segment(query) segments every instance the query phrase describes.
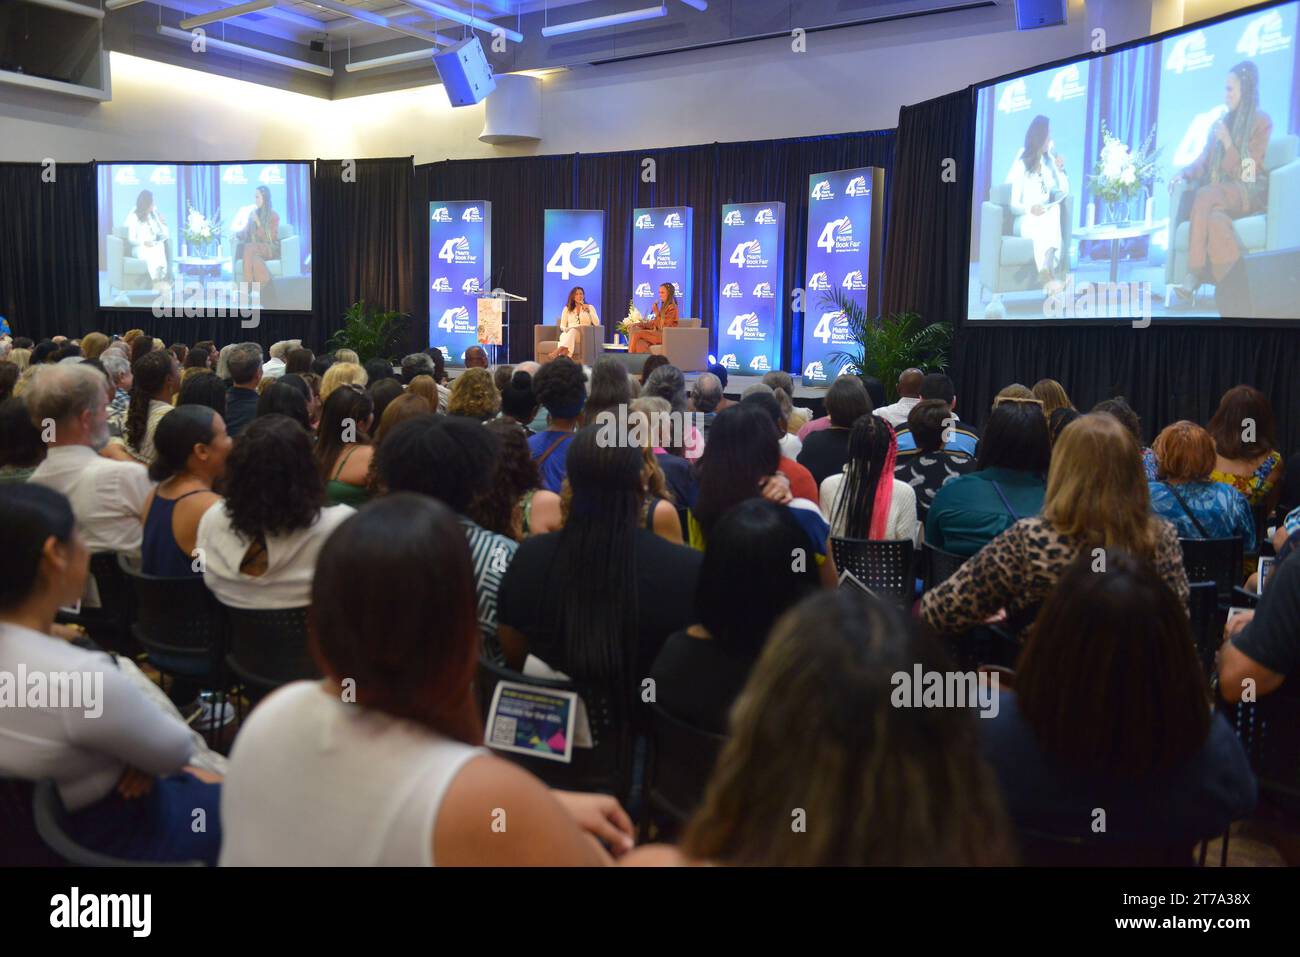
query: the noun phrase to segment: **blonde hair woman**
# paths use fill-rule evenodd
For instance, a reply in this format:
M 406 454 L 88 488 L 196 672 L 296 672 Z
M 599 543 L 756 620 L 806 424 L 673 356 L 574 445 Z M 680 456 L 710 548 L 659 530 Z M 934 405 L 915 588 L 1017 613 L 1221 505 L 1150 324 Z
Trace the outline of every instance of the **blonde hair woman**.
M 109 345 L 110 340 L 106 335 L 100 332 L 90 332 L 82 339 L 80 347 L 84 358 L 91 359 L 98 359 Z
M 1056 380 L 1045 378 L 1036 382 L 1032 389 L 1032 396 L 1043 403 L 1044 414 L 1050 417 L 1056 410 L 1064 408 L 1074 410 L 1074 406 L 1062 385 Z
M 1082 553 L 1101 554 L 1101 550 L 1119 549 L 1151 563 L 1186 608 L 1189 592 L 1177 531 L 1172 524 L 1151 514 L 1148 485 L 1135 438 L 1116 418 L 1103 412 L 1081 416 L 1059 435 L 1053 450 L 1043 508 L 1038 516 L 1021 519 L 986 545 L 948 579 L 922 597 L 921 614 L 936 631 L 961 633 L 1005 609 L 1011 629 L 1026 632 L 1033 615 L 1071 562 Z
M 454 380 L 448 402 L 448 413 L 486 421 L 496 416 L 500 409 L 501 397 L 493 381 L 492 374 L 481 368 L 472 368 L 466 370 Z
M 26 371 L 30 363 L 31 349 L 13 349 L 8 356 L 8 360 L 18 366 L 20 372 Z
M 355 384 L 365 388 L 368 383 L 368 376 L 363 367 L 354 362 L 336 362 L 327 369 L 322 379 L 320 389 L 320 397 L 322 404 L 328 399 L 330 394 L 341 385 L 350 384 Z

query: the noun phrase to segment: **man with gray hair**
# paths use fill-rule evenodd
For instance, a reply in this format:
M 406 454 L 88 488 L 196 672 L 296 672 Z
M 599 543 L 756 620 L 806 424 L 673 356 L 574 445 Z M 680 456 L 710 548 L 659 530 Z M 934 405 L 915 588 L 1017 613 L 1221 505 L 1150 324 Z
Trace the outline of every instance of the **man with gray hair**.
M 228 434 L 234 439 L 254 420 L 259 396 L 258 386 L 263 376 L 262 351 L 258 343 L 248 342 L 233 346 L 227 356 L 227 365 L 232 384 L 227 391 L 227 409 L 224 417 Z
M 434 359 L 428 353 L 420 352 L 405 356 L 401 362 L 401 375 L 403 383 L 407 386 L 417 376 L 426 375 L 434 380 L 438 394 L 438 406 L 435 411 L 446 414 L 450 395 L 450 389 L 438 381 L 437 365 Z
M 301 345 L 301 340 L 285 340 L 273 343 L 269 350 L 270 359 L 263 366 L 262 374 L 264 378 L 276 379 L 284 375 L 286 366 L 285 360 L 289 352 Z
M 93 552 L 116 551 L 139 557 L 142 539 L 142 519 L 145 503 L 153 487 L 143 464 L 101 457 L 94 450 L 108 440 L 108 390 L 105 375 L 89 364 L 64 365 L 58 364 L 36 369 L 24 395 L 31 419 L 50 448 L 46 457 L 29 479 L 67 495 L 87 548 Z
M 713 420 L 716 416 L 718 406 L 723 397 L 723 388 L 721 382 L 715 374 L 705 372 L 696 379 L 690 394 L 690 407 L 696 414 L 696 419 L 707 443 L 708 434 Z
M 117 350 L 106 350 L 100 357 L 100 362 L 113 385 L 114 393 L 109 404 L 108 421 L 110 437 L 119 438 L 123 435 L 130 397 L 129 393 L 133 383 L 133 374 L 129 360 Z

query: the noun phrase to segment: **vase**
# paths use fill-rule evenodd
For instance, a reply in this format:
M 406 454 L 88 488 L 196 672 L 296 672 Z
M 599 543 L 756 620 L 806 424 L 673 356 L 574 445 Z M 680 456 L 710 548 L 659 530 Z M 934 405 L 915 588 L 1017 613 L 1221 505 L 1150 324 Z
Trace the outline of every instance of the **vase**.
M 1107 219 L 1110 224 L 1118 225 L 1127 223 L 1130 217 L 1129 202 L 1127 199 L 1113 200 L 1107 201 L 1106 205 L 1107 213 Z

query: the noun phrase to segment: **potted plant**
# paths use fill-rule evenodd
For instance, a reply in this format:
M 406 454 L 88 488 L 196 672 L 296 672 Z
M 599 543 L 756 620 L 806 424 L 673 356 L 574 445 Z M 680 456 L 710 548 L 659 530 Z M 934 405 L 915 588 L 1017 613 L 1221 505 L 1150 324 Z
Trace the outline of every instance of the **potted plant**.
M 908 368 L 935 370 L 945 368 L 954 328 L 948 323 L 939 321 L 925 326 L 917 313 L 905 312 L 871 318 L 866 315 L 865 308 L 837 287 L 823 295 L 823 301 L 837 309 L 846 317 L 843 327 L 848 348 L 830 353 L 830 359 L 846 359 L 859 376 L 874 377 L 882 383 L 890 403 L 897 400 L 896 388 L 899 375 Z
M 331 350 L 350 349 L 356 352 L 361 363 L 377 358 L 390 360 L 394 359 L 393 352 L 406 328 L 409 316 L 394 310 L 383 310 L 362 300 L 349 307 L 344 314 L 344 325 L 327 340 L 326 347 Z

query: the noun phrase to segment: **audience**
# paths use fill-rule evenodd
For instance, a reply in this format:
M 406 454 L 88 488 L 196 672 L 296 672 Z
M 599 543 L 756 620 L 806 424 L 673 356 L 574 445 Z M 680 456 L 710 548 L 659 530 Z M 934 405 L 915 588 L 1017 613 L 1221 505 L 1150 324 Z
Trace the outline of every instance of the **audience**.
M 723 386 L 717 376 L 709 371 L 698 376 L 693 384 L 689 399 L 689 408 L 694 414 L 706 443 L 711 424 L 723 401 Z
M 912 408 L 920 402 L 922 397 L 920 390 L 925 375 L 922 369 L 910 368 L 901 372 L 897 384 L 898 400 L 892 404 L 874 408 L 875 414 L 883 419 L 896 429 L 904 425 Z
M 1002 691 L 995 716 L 980 722 L 985 755 L 997 773 L 1010 817 L 1023 833 L 1155 847 L 1177 845 L 1189 861 L 1192 843 L 1222 834 L 1230 822 L 1253 810 L 1257 788 L 1244 752 L 1228 723 L 1209 706 L 1209 691 L 1180 599 L 1148 561 L 1110 550 L 1100 565 L 1086 552 L 1073 562 L 1047 597 L 1018 662 L 1014 692 Z M 1105 809 L 1105 831 L 1096 830 L 1097 808 Z
M 871 401 L 860 379 L 854 376 L 841 376 L 836 378 L 826 393 L 825 404 L 830 423 L 828 428 L 814 432 L 803 439 L 803 448 L 796 460 L 808 469 L 819 488 L 826 478 L 841 472 L 848 460 L 849 431 L 860 418 L 872 411 Z M 919 389 L 919 372 L 917 381 Z
M 597 423 L 602 412 L 617 413 L 618 406 L 630 404 L 632 397 L 630 379 L 626 368 L 618 359 L 611 356 L 605 356 L 598 360 L 592 370 L 589 388 L 589 394 L 585 410 L 585 422 Z
M 981 441 L 975 470 L 945 483 L 935 495 L 926 515 L 925 540 L 929 546 L 958 555 L 971 556 L 1017 521 L 1038 514 L 1043 503 L 1052 448 L 1041 404 L 1034 399 L 1009 397 L 995 404 Z
M 348 385 L 335 390 L 324 404 L 313 455 L 324 485 L 326 501 L 334 505 L 343 504 L 358 507 L 369 499 L 371 493 L 367 486 L 367 478 L 371 468 L 373 452 L 369 439 L 374 422 L 374 407 L 370 396 L 358 386 Z
M 212 372 L 200 369 L 191 369 L 195 374 L 184 381 L 176 398 L 176 406 L 195 405 L 208 407 L 223 417 L 227 406 L 227 390 L 225 384 Z
M 561 356 L 547 363 L 537 374 L 532 384 L 536 400 L 548 413 L 547 429 L 528 438 L 530 450 L 538 466 L 544 489 L 559 493 L 565 476 L 568 448 L 581 421 L 587 396 L 586 381 L 581 366 L 567 357 Z
M 466 866 L 593 865 L 609 861 L 601 841 L 620 854 L 632 847 L 632 822 L 612 797 L 552 791 L 517 765 L 482 748 L 484 731 L 473 692 L 478 651 L 472 560 L 455 517 L 447 508 L 420 496 L 394 495 L 371 504 L 341 527 L 321 553 L 312 595 L 312 652 L 326 676 L 321 682 L 296 682 L 281 689 L 256 708 L 236 741 L 222 797 L 222 865 Z M 423 601 L 391 603 L 393 593 L 421 597 Z M 429 629 L 428 608 L 437 608 L 437 628 Z M 509 824 L 502 830 L 489 825 L 496 815 Z
M 689 472 L 690 467 L 685 460 L 666 452 L 659 443 L 668 441 L 663 432 L 671 428 L 671 420 L 666 411 L 667 401 L 657 396 L 643 400 L 635 400 L 647 404 L 627 411 L 627 421 L 630 432 L 628 441 L 634 438 L 638 429 L 644 437 L 644 443 L 641 447 L 644 500 L 642 511 L 642 525 L 666 540 L 679 545 L 684 543 L 682 524 L 676 506 L 678 501 L 674 492 L 669 486 L 661 463 L 660 452 L 664 453 L 664 458 L 685 464 Z
M 962 422 L 956 412 L 956 396 L 953 382 L 947 375 L 940 373 L 930 373 L 923 378 L 920 389 L 920 402 L 937 401 L 943 402 L 948 419 L 943 430 L 943 448 L 950 451 L 961 452 L 973 457 L 977 452 L 980 434 L 972 425 Z M 906 459 L 916 453 L 916 443 L 906 419 L 902 427 L 895 427 L 900 459 Z
M 907 431 L 914 448 L 906 455 L 900 450 L 896 459 L 895 477 L 912 488 L 915 495 L 918 520 L 924 527 L 930 506 L 939 490 L 950 481 L 975 469 L 976 461 L 971 455 L 945 445 L 945 434 L 952 426 L 950 405 L 941 399 L 924 399 L 909 412 Z
M 740 402 L 761 409 L 770 417 L 778 429 L 780 449 L 782 453 L 778 469 L 789 481 L 791 492 L 796 498 L 803 498 L 817 504 L 821 501 L 819 488 L 810 471 L 796 460 L 797 452 L 792 456 L 788 441 L 799 442 L 787 429 L 788 421 L 775 394 L 770 391 L 747 391 Z
M 46 443 L 42 441 L 41 429 L 34 424 L 29 414 L 26 401 L 20 397 L 12 397 L 0 402 L 0 483 L 18 483 L 27 481 L 45 458 L 47 453 Z
M 138 558 L 142 539 L 142 519 L 145 503 L 152 489 L 145 466 L 137 462 L 123 462 L 95 454 L 108 440 L 106 378 L 91 366 L 79 364 L 62 366 L 43 366 L 37 370 L 24 397 L 33 424 L 43 431 L 45 421 L 53 424 L 46 457 L 32 474 L 29 481 L 49 487 L 67 496 L 77 520 L 79 531 L 90 553 L 116 551 Z
M 501 392 L 501 416 L 517 424 L 527 437 L 532 437 L 535 431 L 529 426 L 537 416 L 541 407 L 535 396 L 533 386 L 533 377 L 530 372 L 517 369 L 512 375 L 509 385 Z
M 657 703 L 668 713 L 693 727 L 717 734 L 726 734 L 728 712 L 746 681 L 774 622 L 789 608 L 821 587 L 816 568 L 791 562 L 790 557 L 806 545 L 806 533 L 789 510 L 760 499 L 751 499 L 732 508 L 717 522 L 706 548 L 694 597 L 694 624 L 669 636 L 649 671 L 657 690 Z
M 663 476 L 667 495 L 675 505 L 688 508 L 694 503 L 698 488 L 698 482 L 693 464 L 680 455 L 674 454 L 662 442 L 671 442 L 673 429 L 670 403 L 664 399 L 656 396 L 637 398 L 630 403 L 628 415 L 629 429 L 636 420 L 645 423 L 645 437 L 657 465 Z
M 223 476 L 232 445 L 220 415 L 204 405 L 184 405 L 162 418 L 155 436 L 156 456 L 149 469 L 149 478 L 159 484 L 150 492 L 144 507 L 141 555 L 141 568 L 144 574 L 167 578 L 184 578 L 203 574 L 196 549 L 199 525 L 203 517 L 222 498 L 212 490 Z
M 849 433 L 848 460 L 841 473 L 827 477 L 821 484 L 821 506 L 832 535 L 839 538 L 879 540 L 918 540 L 918 527 L 916 496 L 911 486 L 895 478 L 896 442 L 893 430 L 883 419 L 873 413 L 866 413 L 856 421 Z
M 519 546 L 512 538 L 478 525 L 470 515 L 477 493 L 494 479 L 500 452 L 500 439 L 481 425 L 459 417 L 423 415 L 402 423 L 386 434 L 374 455 L 378 486 L 386 493 L 413 492 L 436 498 L 456 513 L 469 544 L 475 590 L 478 596 L 478 616 L 485 654 L 492 660 L 500 660 L 498 640 L 498 597 L 503 580 Z
M 227 459 L 223 500 L 206 511 L 198 526 L 197 545 L 204 554 L 204 580 L 210 590 L 224 605 L 244 609 L 295 609 L 309 605 L 313 570 L 322 544 L 354 510 L 345 504 L 322 507 L 324 484 L 313 460 L 310 435 L 300 424 L 278 413 L 256 418 L 236 441 Z
M 448 390 L 448 399 L 445 404 L 441 402 L 441 393 L 437 384 L 431 375 L 423 374 L 414 377 L 406 386 L 406 391 L 410 394 L 418 395 L 423 398 L 432 406 L 437 406 L 440 412 L 450 413 L 450 390 Z M 487 370 L 478 370 L 482 372 Z
M 400 381 L 393 377 L 388 377 L 376 380 L 372 378 L 368 389 L 374 408 L 376 426 L 382 421 L 383 413 L 391 402 L 405 393 Z
M 1032 395 L 1042 403 L 1044 413 L 1050 421 L 1052 414 L 1060 409 L 1076 410 L 1064 388 L 1058 381 L 1049 378 L 1039 379 L 1032 388 Z
M 1255 698 L 1276 692 L 1288 678 L 1300 669 L 1300 560 L 1290 558 L 1281 562 L 1271 576 L 1256 608 L 1239 613 L 1228 622 L 1225 628 L 1225 641 L 1220 649 L 1218 663 L 1219 690 L 1224 699 L 1230 702 L 1241 701 L 1248 686 Z
M 284 375 L 295 374 L 300 375 L 311 372 L 315 359 L 315 355 L 312 350 L 299 346 L 289 350 L 285 358 L 285 364 Z
M 221 354 L 226 364 L 231 382 L 227 397 L 227 411 L 225 417 L 228 432 L 232 438 L 237 438 L 256 417 L 259 397 L 257 389 L 262 377 L 262 354 L 260 346 L 254 342 L 225 347 Z M 219 360 L 217 375 L 224 377 Z
M 1250 505 L 1273 509 L 1280 496 L 1284 469 L 1281 455 L 1276 449 L 1274 418 L 1271 404 L 1263 392 L 1246 385 L 1240 385 L 1226 391 L 1207 429 L 1216 447 L 1216 464 L 1210 476 L 1211 480 L 1227 484 L 1245 495 Z
M 561 496 L 540 487 L 540 478 L 536 464 L 532 459 L 524 432 L 513 422 L 502 417 L 486 423 L 486 428 L 500 439 L 499 457 L 493 479 L 479 490 L 470 509 L 470 517 L 485 529 L 521 542 L 529 536 L 558 530 L 562 524 Z
M 91 549 L 78 531 L 73 509 L 66 497 L 37 483 L 0 485 L 0 525 L 5 531 L 5 547 L 0 550 L 0 673 L 79 675 L 94 682 L 96 702 L 84 699 L 87 707 L 0 707 L 0 775 L 30 780 L 53 778 L 69 814 L 63 824 L 72 839 L 93 850 L 126 859 L 162 862 L 202 861 L 215 865 L 222 839 L 218 810 L 220 787 L 216 776 L 187 767 L 194 742 L 187 725 L 172 713 L 164 712 L 111 658 L 51 635 L 57 610 L 80 600 L 87 584 Z M 206 828 L 191 828 L 197 810 L 205 814 Z M 54 380 L 47 377 L 41 388 L 48 390 Z
M 1206 430 L 1189 421 L 1183 420 L 1166 427 L 1157 437 L 1152 447 L 1157 465 L 1157 478 L 1148 482 L 1152 512 L 1174 525 L 1181 538 L 1196 539 L 1241 537 L 1247 552 L 1256 549 L 1255 522 L 1246 498 L 1241 492 L 1221 482 L 1210 479 L 1216 460 L 1214 441 Z
M 344 385 L 357 385 L 363 388 L 367 385 L 368 380 L 364 369 L 354 361 L 335 361 L 322 376 L 320 395 L 322 403 L 326 402 L 334 390 Z
M 916 634 L 896 611 L 850 588 L 806 598 L 777 622 L 730 714 L 730 732 L 700 806 L 687 827 L 679 850 L 651 846 L 633 852 L 628 863 L 661 864 L 690 862 L 738 866 L 986 866 L 1014 864 L 1013 841 L 993 773 L 979 755 L 977 720 L 970 709 L 954 707 L 895 707 L 896 676 L 917 668 L 940 673 L 950 667 L 933 641 Z
M 292 419 L 310 433 L 313 425 L 309 408 L 308 401 L 304 396 L 304 390 L 286 381 L 290 377 L 286 375 L 277 380 L 264 380 L 265 387 L 258 399 L 256 406 L 256 419 L 269 415 L 283 415 Z
M 464 365 L 467 370 L 477 368 L 486 370 L 489 366 L 489 361 L 487 353 L 481 346 L 476 345 L 472 345 L 464 352 Z
M 922 596 L 921 615 L 930 626 L 943 633 L 962 633 L 1005 609 L 1012 631 L 1028 632 L 1034 614 L 1070 564 L 1080 554 L 1095 563 L 1105 550 L 1121 550 L 1152 564 L 1186 609 L 1189 592 L 1176 528 L 1151 514 L 1146 481 L 1134 438 L 1114 417 L 1101 414 L 1086 414 L 1063 432 L 1053 451 L 1041 513 L 1015 522 L 956 570 L 951 577 Z
M 662 355 L 653 354 L 646 357 L 644 362 L 639 379 L 643 391 L 650 377 L 656 369 L 670 364 L 670 360 L 666 356 Z

